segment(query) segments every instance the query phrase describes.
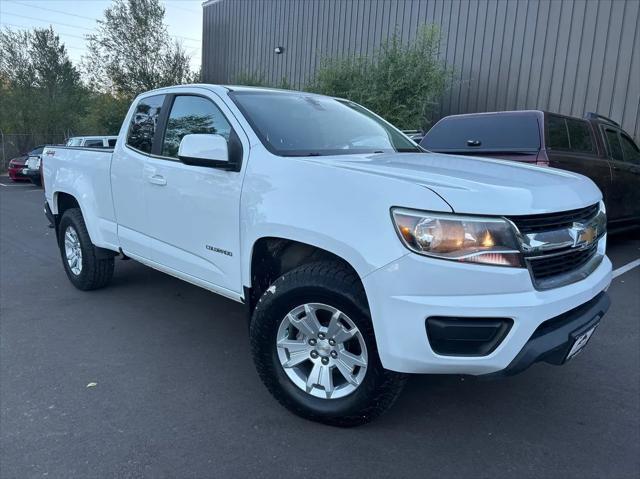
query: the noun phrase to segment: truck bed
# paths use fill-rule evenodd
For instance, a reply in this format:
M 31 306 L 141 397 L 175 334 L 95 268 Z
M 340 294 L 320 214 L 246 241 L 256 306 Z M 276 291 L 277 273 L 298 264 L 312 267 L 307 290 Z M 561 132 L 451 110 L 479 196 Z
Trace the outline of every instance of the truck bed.
M 45 148 L 43 152 L 43 170 L 45 194 L 46 200 L 53 213 L 57 214 L 60 195 L 71 194 L 76 197 L 81 196 L 82 212 L 92 241 L 97 246 L 118 250 L 116 219 L 113 206 L 110 178 L 110 169 L 113 150 L 105 149 L 56 146 Z

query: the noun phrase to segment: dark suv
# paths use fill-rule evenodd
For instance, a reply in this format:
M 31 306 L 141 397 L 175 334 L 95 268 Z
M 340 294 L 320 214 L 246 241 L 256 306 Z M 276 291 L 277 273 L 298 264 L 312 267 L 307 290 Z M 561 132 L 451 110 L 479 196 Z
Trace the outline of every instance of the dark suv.
M 503 112 L 469 114 L 448 116 L 436 123 L 420 142 L 421 146 L 431 151 L 450 154 L 469 155 L 505 159 L 558 168 L 583 174 L 593 180 L 603 193 L 610 224 L 614 227 L 640 224 L 640 150 L 629 135 L 615 122 L 605 117 L 592 113 L 582 119 L 540 111 L 509 111 Z

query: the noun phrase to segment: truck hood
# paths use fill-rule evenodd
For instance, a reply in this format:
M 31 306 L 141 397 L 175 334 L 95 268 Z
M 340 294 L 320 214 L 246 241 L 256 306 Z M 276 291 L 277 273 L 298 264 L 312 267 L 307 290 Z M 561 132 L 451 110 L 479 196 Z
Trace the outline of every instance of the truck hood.
M 599 202 L 602 194 L 591 180 L 581 175 L 562 170 L 502 160 L 430 153 L 396 153 L 394 154 L 342 155 L 307 158 L 312 162 L 369 174 L 379 175 L 416 184 L 433 191 L 445 200 L 456 213 L 499 215 L 516 215 L 546 213 L 580 208 Z

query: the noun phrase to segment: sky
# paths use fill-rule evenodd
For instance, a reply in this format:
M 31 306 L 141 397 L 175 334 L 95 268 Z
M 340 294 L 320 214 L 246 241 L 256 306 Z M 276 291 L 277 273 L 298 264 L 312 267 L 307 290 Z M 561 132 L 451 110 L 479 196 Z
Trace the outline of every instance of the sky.
M 52 26 L 66 46 L 70 59 L 77 65 L 86 50 L 86 42 L 83 36 L 93 32 L 97 19 L 102 18 L 102 12 L 111 5 L 111 0 L 0 0 L 0 26 L 18 29 Z M 200 69 L 201 60 L 202 18 L 202 8 L 203 0 L 160 0 L 166 9 L 165 20 L 170 35 L 181 43 L 191 58 L 192 69 Z

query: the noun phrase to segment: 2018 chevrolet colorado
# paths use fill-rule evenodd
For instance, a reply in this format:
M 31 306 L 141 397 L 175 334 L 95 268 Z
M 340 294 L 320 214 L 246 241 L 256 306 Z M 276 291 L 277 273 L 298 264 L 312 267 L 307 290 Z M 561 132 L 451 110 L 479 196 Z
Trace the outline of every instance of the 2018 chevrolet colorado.
M 364 423 L 386 410 L 400 393 L 406 373 L 513 374 L 540 360 L 560 365 L 582 350 L 609 306 L 606 290 L 611 279 L 611 264 L 605 254 L 606 216 L 600 191 L 589 179 L 574 173 L 504 161 L 428 153 L 375 114 L 350 101 L 300 92 L 229 86 L 195 85 L 159 89 L 140 95 L 131 106 L 113 152 L 56 146 L 44 150 L 45 212 L 55 226 L 64 268 L 71 282 L 82 291 L 106 286 L 114 272 L 114 257 L 120 254 L 245 304 L 249 310 L 251 351 L 259 374 L 269 390 L 284 406 L 304 417 L 343 427 Z

